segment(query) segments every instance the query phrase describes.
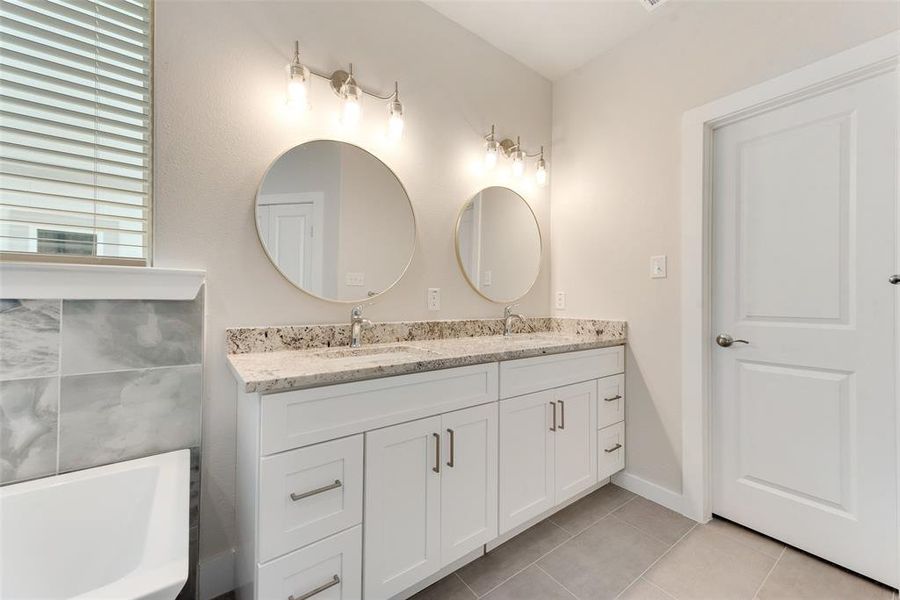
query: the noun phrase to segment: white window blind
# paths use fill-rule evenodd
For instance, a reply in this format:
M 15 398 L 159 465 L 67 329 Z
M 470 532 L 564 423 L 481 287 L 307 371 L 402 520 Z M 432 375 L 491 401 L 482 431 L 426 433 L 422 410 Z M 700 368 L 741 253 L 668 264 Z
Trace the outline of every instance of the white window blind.
M 84 261 L 123 260 L 146 263 L 149 254 L 151 162 L 151 0 L 0 0 L 0 253 L 74 257 Z

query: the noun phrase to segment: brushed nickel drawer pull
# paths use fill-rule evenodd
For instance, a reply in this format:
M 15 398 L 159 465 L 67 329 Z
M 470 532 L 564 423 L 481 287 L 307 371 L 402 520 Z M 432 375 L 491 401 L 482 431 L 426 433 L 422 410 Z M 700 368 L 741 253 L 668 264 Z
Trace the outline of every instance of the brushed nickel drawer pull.
M 340 583 L 341 581 L 339 576 L 336 573 L 331 580 L 310 591 L 298 596 L 289 595 L 288 600 L 306 600 Z
M 562 430 L 565 428 L 565 410 L 564 401 L 560 400 L 559 402 L 561 413 L 561 418 L 560 422 L 559 429 Z
M 449 459 L 447 463 L 446 463 L 448 467 L 454 467 L 455 457 L 455 431 L 447 427 L 447 431 L 449 435 Z
M 622 399 L 622 396 L 618 394 L 614 396 L 609 398 L 604 398 L 604 401 L 609 402 L 611 402 Z
M 621 448 L 622 448 L 622 444 L 618 443 L 612 447 L 604 450 L 604 452 L 609 453 L 615 452 L 616 451 Z
M 438 433 L 432 433 L 435 440 L 435 464 L 432 470 L 436 473 L 440 473 L 440 436 Z
M 554 431 L 554 433 L 557 429 L 556 401 L 551 401 L 550 403 L 552 410 L 553 416 L 552 423 L 553 423 L 550 429 L 550 431 Z
M 290 496 L 291 500 L 295 502 L 309 497 L 335 489 L 342 486 L 342 482 L 339 480 L 335 480 L 334 483 L 330 484 L 305 492 L 299 494 L 295 493 L 291 493 Z

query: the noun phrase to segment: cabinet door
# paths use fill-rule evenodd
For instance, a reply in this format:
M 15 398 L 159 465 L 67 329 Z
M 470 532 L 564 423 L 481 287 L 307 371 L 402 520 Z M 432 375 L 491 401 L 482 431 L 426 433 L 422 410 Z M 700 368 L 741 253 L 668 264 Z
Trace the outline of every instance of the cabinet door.
M 554 455 L 551 404 L 554 400 L 554 391 L 550 390 L 500 401 L 499 478 L 499 534 L 503 533 L 551 508 L 555 504 L 554 475 Z
M 441 469 L 441 552 L 442 564 L 446 565 L 458 559 L 497 536 L 498 407 L 496 402 L 441 415 L 444 447 Z
M 596 427 L 597 381 L 590 381 L 559 388 L 554 391 L 557 413 L 557 429 L 555 433 L 555 505 L 562 502 L 597 482 L 597 440 Z
M 440 445 L 441 417 L 435 416 L 366 433 L 364 548 L 364 597 L 375 600 L 389 598 L 438 570 L 440 566 L 440 473 L 434 469 L 440 464 Z

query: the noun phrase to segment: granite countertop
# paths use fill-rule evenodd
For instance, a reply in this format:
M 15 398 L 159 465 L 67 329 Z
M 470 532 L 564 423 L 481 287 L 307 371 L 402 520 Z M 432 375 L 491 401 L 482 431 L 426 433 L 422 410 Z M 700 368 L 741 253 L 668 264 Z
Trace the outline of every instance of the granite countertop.
M 625 327 L 623 322 L 621 326 L 600 328 L 588 335 L 564 330 L 514 334 L 509 336 L 491 335 L 415 340 L 368 344 L 356 350 L 345 347 L 315 347 L 293 350 L 271 350 L 228 354 L 229 365 L 246 393 L 269 393 L 294 389 L 300 389 L 426 371 L 620 345 L 625 343 Z

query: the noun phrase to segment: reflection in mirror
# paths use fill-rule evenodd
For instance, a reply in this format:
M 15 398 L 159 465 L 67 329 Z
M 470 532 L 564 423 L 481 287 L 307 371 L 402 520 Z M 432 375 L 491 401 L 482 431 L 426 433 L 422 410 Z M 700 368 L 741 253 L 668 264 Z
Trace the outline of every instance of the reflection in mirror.
M 270 259 L 287 279 L 308 293 L 327 300 L 358 302 L 386 291 L 402 277 L 411 259 L 415 244 L 415 219 L 408 195 L 395 174 L 375 156 L 356 146 L 342 142 L 323 140 L 301 144 L 284 153 L 271 165 L 262 182 L 256 199 L 256 218 L 259 237 Z
M 541 256 L 541 237 L 539 227 L 533 212 L 525 200 L 514 191 L 503 187 L 489 187 L 476 194 L 463 208 L 458 219 L 456 235 L 456 246 L 459 263 L 470 285 L 485 298 L 500 303 L 507 303 L 519 299 L 531 289 L 539 273 Z

